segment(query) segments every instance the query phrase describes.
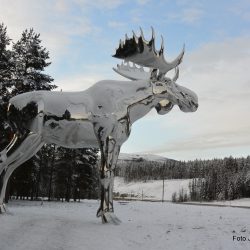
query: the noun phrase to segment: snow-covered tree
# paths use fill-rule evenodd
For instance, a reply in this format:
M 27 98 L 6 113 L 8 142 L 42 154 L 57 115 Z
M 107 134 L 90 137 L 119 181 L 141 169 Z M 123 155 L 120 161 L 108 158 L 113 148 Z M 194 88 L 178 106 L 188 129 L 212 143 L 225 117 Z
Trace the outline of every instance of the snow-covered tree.
M 90 198 L 97 197 L 98 183 L 96 164 L 97 158 L 97 151 L 93 149 L 77 149 L 75 150 L 55 147 L 55 145 L 45 145 L 36 156 L 31 159 L 15 171 L 10 181 L 11 185 L 11 193 L 21 197 L 27 196 L 32 198 L 42 196 L 46 196 L 50 198 L 61 197 L 67 200 L 71 198 Z M 49 53 L 45 47 L 41 44 L 40 34 L 35 33 L 33 29 L 26 30 L 22 33 L 21 37 L 16 43 L 12 43 L 12 49 L 10 39 L 7 35 L 7 29 L 4 24 L 0 24 L 0 146 L 2 150 L 9 142 L 13 133 L 8 125 L 6 112 L 9 99 L 18 94 L 38 90 L 53 90 L 56 86 L 52 84 L 53 78 L 44 73 L 45 68 L 51 64 L 49 61 Z
M 5 98 L 7 98 L 9 94 L 9 92 L 8 88 L 10 87 L 12 74 L 13 68 L 13 64 L 11 59 L 12 55 L 11 51 L 8 48 L 10 44 L 11 39 L 8 37 L 7 32 L 7 28 L 2 22 L 0 25 L 0 99 L 1 97 L 0 102 L 5 100 Z
M 49 52 L 41 45 L 40 34 L 36 34 L 33 29 L 25 30 L 22 34 L 21 38 L 12 46 L 12 50 L 8 49 L 11 40 L 7 35 L 7 29 L 4 24 L 0 24 L 0 140 L 0 149 L 3 149 L 11 138 L 12 134 L 8 125 L 6 114 L 7 110 L 7 105 L 10 98 L 18 94 L 36 90 L 50 90 L 55 88 L 56 86 L 51 84 L 53 78 L 43 72 L 46 67 L 50 65 L 49 58 Z
M 51 77 L 43 72 L 45 68 L 51 64 L 51 62 L 48 62 L 49 56 L 49 52 L 41 45 L 40 34 L 36 34 L 33 29 L 25 30 L 22 34 L 21 39 L 16 42 L 13 46 L 13 60 L 15 65 L 15 69 L 13 75 L 13 80 L 15 83 L 14 87 L 12 91 L 12 95 L 20 94 L 20 93 L 32 91 L 37 90 L 50 90 L 55 88 L 55 85 L 49 84 L 54 80 Z
M 8 37 L 7 33 L 7 29 L 2 22 L 0 25 L 0 150 L 4 148 L 8 143 L 10 135 L 11 132 L 7 122 L 6 121 L 6 116 L 7 102 L 11 85 L 11 80 L 13 68 L 13 64 L 11 60 L 11 56 L 12 54 L 8 47 L 10 44 L 11 39 Z
M 48 65 L 52 64 L 49 61 L 49 52 L 41 45 L 40 34 L 36 34 L 33 29 L 23 31 L 20 39 L 15 43 L 13 43 L 12 50 L 6 52 L 8 60 L 8 68 L 6 65 L 6 75 L 4 84 L 0 95 L 2 96 L 1 115 L 2 122 L 1 123 L 3 129 L 1 131 L 1 143 L 0 147 L 4 148 L 10 140 L 13 133 L 8 125 L 6 114 L 7 110 L 7 105 L 10 98 L 18 94 L 19 94 L 36 90 L 53 90 L 56 86 L 51 84 L 53 78 L 43 72 Z M 32 196 L 35 195 L 34 192 L 39 193 L 39 191 L 33 190 L 35 186 L 37 186 L 35 178 L 38 172 L 36 170 L 36 158 L 34 157 L 26 163 L 26 168 L 20 168 L 24 171 L 26 171 L 28 176 L 30 171 L 32 172 L 33 187 L 31 192 Z M 3 38 L 2 40 L 6 43 L 5 47 L 10 44 L 10 39 L 3 37 L 6 36 L 6 28 L 2 28 Z M 13 176 L 17 182 L 21 181 L 22 177 L 18 171 Z M 42 153 L 38 153 L 40 158 L 43 158 Z M 29 167 L 33 169 L 28 170 Z

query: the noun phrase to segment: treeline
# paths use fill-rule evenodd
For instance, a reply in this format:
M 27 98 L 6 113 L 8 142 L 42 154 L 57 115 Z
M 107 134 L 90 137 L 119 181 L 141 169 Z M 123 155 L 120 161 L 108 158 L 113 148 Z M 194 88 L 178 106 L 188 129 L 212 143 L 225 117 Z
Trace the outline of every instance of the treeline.
M 53 200 L 70 201 L 71 198 L 75 201 L 81 199 L 94 199 L 98 198 L 99 186 L 99 181 L 97 165 L 97 149 L 68 149 L 51 145 L 47 145 L 41 149 L 39 153 L 31 160 L 28 161 L 18 168 L 13 174 L 9 182 L 9 196 L 19 199 L 40 199 L 42 196 L 49 200 Z
M 193 161 L 187 161 L 189 162 L 171 160 L 169 159 L 164 162 L 150 161 L 145 160 L 142 158 L 136 161 L 125 161 L 118 163 L 116 171 L 116 176 L 124 177 L 125 182 L 138 181 L 156 180 L 163 179 L 189 179 L 194 178 L 203 177 L 205 173 L 204 164 L 203 162 L 197 160 Z
M 199 201 L 222 200 L 231 200 L 246 197 L 250 197 L 250 155 L 246 158 L 239 158 L 237 159 L 232 157 L 226 158 L 222 160 L 214 160 L 205 162 L 206 166 L 205 176 L 193 179 L 189 186 L 190 192 L 190 199 L 195 201 Z
M 53 145 L 45 145 L 38 153 L 38 154 L 22 165 L 13 173 L 8 185 L 8 194 L 17 198 L 27 198 L 35 199 L 39 197 L 48 197 L 49 200 L 54 199 L 59 199 L 69 201 L 69 199 L 90 198 L 96 198 L 98 194 L 98 183 L 96 163 L 97 161 L 97 151 L 93 149 L 72 149 L 60 148 Z M 19 40 L 14 42 L 10 39 L 7 33 L 7 27 L 0 23 L 0 152 L 5 148 L 13 137 L 15 132 L 8 122 L 7 115 L 7 109 L 10 98 L 18 94 L 38 90 L 53 90 L 57 86 L 52 84 L 54 78 L 44 73 L 46 67 L 50 65 L 49 58 L 49 52 L 42 45 L 40 34 L 35 33 L 33 29 L 25 30 L 21 35 Z
M 156 180 L 165 179 L 192 179 L 189 186 L 189 195 L 182 189 L 179 194 L 174 194 L 173 199 L 174 201 L 199 200 L 199 201 L 204 200 L 208 201 L 211 200 L 230 200 L 245 197 L 250 197 L 250 156 L 243 158 L 238 158 L 228 157 L 223 159 L 203 160 L 198 160 L 183 162 L 171 160 L 168 160 L 164 163 L 147 161 L 142 159 L 134 162 L 130 161 L 124 161 L 119 164 L 116 171 L 116 175 L 124 178 L 125 182 L 138 181 Z

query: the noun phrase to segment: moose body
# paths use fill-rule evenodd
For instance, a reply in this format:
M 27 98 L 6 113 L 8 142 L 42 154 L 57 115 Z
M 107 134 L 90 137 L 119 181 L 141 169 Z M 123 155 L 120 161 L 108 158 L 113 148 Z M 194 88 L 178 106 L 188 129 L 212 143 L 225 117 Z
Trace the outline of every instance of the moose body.
M 176 104 L 183 112 L 194 112 L 198 106 L 198 100 L 196 94 L 190 90 L 175 83 L 178 76 L 178 69 L 173 80 L 164 76 L 166 67 L 175 69 L 181 61 L 183 54 L 170 65 L 164 61 L 156 61 L 158 72 L 152 70 L 148 78 L 147 73 L 134 67 L 130 68 L 119 67 L 116 71 L 133 81 L 117 81 L 107 80 L 98 82 L 88 89 L 81 92 L 58 92 L 38 91 L 21 94 L 10 99 L 8 110 L 8 118 L 15 134 L 9 145 L 1 152 L 0 167 L 0 187 L 1 191 L 0 198 L 0 212 L 4 210 L 3 200 L 8 179 L 14 170 L 24 162 L 31 158 L 46 143 L 54 143 L 60 146 L 71 148 L 81 148 L 92 147 L 100 149 L 101 159 L 99 168 L 101 185 L 101 203 L 96 215 L 102 217 L 103 222 L 119 223 L 119 219 L 113 214 L 113 201 L 112 197 L 113 189 L 114 170 L 122 144 L 128 139 L 133 123 L 144 116 L 154 107 L 159 114 L 167 114 Z M 126 52 L 126 45 L 133 50 L 133 46 L 144 47 L 144 52 L 153 46 L 154 37 L 149 43 L 144 40 L 130 44 L 131 40 L 126 40 L 125 45 L 117 49 L 116 57 L 127 58 L 133 62 L 139 63 L 141 55 L 143 59 L 141 65 L 154 68 L 154 62 L 152 57 L 156 52 L 145 53 L 139 51 L 139 59 L 136 51 L 131 54 Z M 151 59 L 144 62 L 148 55 Z M 150 66 L 145 62 L 150 61 Z
M 20 133 L 24 128 L 34 133 L 40 133 L 43 139 L 44 143 L 54 143 L 60 146 L 69 148 L 100 147 L 96 133 L 104 132 L 103 129 L 108 130 L 124 129 L 116 142 L 122 144 L 127 138 L 127 131 L 133 122 L 142 117 L 153 107 L 154 103 L 152 101 L 152 107 L 145 108 L 145 104 L 153 96 L 149 81 L 100 81 L 85 91 L 77 92 L 59 92 L 37 91 L 21 94 L 11 99 L 8 114 L 12 121 L 17 124 L 16 128 Z M 36 115 L 26 123 L 20 124 L 18 121 L 23 112 L 28 113 L 29 111 L 24 109 L 30 104 L 33 104 L 36 109 Z M 33 109 L 31 109 L 30 113 L 29 117 L 32 117 Z M 109 134 L 113 134 L 110 130 L 105 132 Z M 42 123 L 38 123 L 39 118 L 42 119 Z M 16 116 L 16 112 L 21 114 Z

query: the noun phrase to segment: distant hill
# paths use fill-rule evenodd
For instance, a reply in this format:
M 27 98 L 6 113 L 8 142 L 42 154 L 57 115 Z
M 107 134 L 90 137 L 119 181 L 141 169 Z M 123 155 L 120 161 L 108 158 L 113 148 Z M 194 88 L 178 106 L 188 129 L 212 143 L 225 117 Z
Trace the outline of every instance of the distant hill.
M 170 160 L 171 161 L 175 161 L 162 156 L 150 154 L 136 154 L 120 153 L 118 160 L 118 164 L 121 163 L 125 162 L 129 162 L 134 161 L 134 162 L 147 161 L 163 163 Z
M 151 179 L 151 178 L 155 179 L 159 179 L 160 178 L 162 174 L 163 168 L 167 169 L 167 166 L 174 165 L 177 161 L 160 156 L 151 154 L 131 154 L 121 153 L 118 160 L 115 172 L 115 176 L 117 176 L 124 177 L 126 181 L 130 181 L 131 180 L 136 179 L 140 180 L 144 178 Z

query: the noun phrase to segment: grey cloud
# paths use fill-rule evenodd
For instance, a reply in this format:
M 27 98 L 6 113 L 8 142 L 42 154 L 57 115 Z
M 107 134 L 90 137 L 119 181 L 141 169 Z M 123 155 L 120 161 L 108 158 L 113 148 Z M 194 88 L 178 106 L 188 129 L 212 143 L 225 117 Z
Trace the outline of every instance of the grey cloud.
M 210 134 L 196 135 L 193 137 L 173 142 L 168 143 L 158 148 L 149 151 L 152 153 L 166 153 L 170 152 L 189 151 L 220 148 L 231 147 L 246 146 L 250 146 L 250 137 L 249 130 L 250 132 L 250 127 L 245 128 L 240 130 L 241 131 L 235 130 L 224 132 Z

